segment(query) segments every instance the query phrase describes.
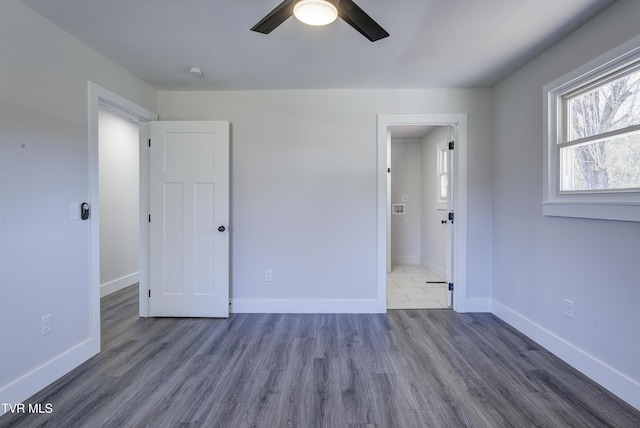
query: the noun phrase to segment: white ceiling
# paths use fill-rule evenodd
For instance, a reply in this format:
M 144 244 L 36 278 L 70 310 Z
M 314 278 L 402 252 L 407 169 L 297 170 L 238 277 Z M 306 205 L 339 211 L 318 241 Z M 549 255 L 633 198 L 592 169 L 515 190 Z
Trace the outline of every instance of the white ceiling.
M 267 36 L 248 30 L 282 1 L 279 0 L 20 0 L 25 4 L 159 90 L 175 90 L 381 88 L 491 87 L 559 39 L 614 2 L 616 0 L 397 0 L 355 0 L 358 5 L 390 33 L 390 37 L 371 43 L 341 19 L 326 27 L 308 27 L 291 17 Z M 189 66 L 200 66 L 205 74 L 197 79 L 188 73 Z

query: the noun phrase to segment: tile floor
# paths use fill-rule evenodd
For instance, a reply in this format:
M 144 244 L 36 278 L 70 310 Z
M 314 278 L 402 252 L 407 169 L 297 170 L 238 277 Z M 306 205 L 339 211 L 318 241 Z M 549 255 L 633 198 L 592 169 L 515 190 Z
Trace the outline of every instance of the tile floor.
M 418 265 L 392 265 L 392 269 L 391 273 L 387 275 L 387 309 L 438 309 L 447 308 L 447 293 L 446 284 L 430 284 L 425 281 L 444 281 L 444 279 L 439 277 L 434 273 L 422 266 Z

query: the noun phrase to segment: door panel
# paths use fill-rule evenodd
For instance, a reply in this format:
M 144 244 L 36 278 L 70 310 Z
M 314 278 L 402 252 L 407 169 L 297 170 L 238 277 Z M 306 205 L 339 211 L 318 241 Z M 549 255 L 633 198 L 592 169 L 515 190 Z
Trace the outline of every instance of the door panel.
M 149 316 L 196 317 L 228 317 L 229 302 L 229 122 L 171 122 L 149 122 L 150 145 L 149 150 L 149 241 L 148 260 L 149 282 Z M 223 233 L 218 231 L 219 226 L 225 226 Z
M 454 150 L 450 150 L 446 160 L 448 164 L 446 169 L 447 173 L 447 212 L 453 215 L 454 211 L 454 179 L 455 175 L 453 172 L 454 165 L 455 147 L 457 140 L 457 132 L 455 126 L 449 126 L 449 141 L 454 143 Z M 446 239 L 446 275 L 448 284 L 454 284 L 454 251 L 453 247 L 454 239 L 454 231 L 455 217 L 454 220 L 447 222 Z M 447 287 L 447 307 L 453 307 L 453 290 Z

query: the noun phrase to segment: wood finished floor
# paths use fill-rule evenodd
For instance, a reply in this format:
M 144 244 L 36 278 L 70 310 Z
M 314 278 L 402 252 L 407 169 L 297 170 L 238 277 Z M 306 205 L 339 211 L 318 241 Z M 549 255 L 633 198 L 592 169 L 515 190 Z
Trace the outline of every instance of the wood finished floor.
M 330 315 L 233 314 L 229 320 L 187 319 L 142 319 L 137 317 L 137 290 L 131 287 L 102 299 L 102 352 L 31 398 L 26 403 L 52 403 L 52 414 L 6 414 L 0 418 L 0 427 L 232 427 L 333 427 L 621 427 L 640 427 L 640 413 L 601 388 L 490 314 L 463 314 L 440 310 L 397 310 L 375 315 Z

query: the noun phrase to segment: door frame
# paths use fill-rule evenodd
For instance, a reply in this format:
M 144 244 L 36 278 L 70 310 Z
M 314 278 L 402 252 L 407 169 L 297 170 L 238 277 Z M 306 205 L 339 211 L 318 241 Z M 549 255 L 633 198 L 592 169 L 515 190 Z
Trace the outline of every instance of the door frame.
M 91 208 L 89 241 L 90 285 L 90 301 L 91 337 L 96 339 L 94 348 L 98 353 L 100 349 L 100 216 L 99 171 L 99 108 L 103 107 L 111 110 L 124 117 L 135 121 L 141 124 L 159 118 L 156 114 L 93 82 L 88 81 L 88 135 L 89 177 L 89 203 Z M 147 298 L 142 298 L 146 293 L 146 252 L 147 232 L 142 213 L 146 213 L 147 187 L 146 177 L 147 173 L 146 126 L 141 125 L 139 142 L 140 208 L 139 280 L 140 308 L 140 316 L 146 316 Z
M 466 282 L 467 276 L 467 122 L 467 114 L 378 114 L 377 119 L 377 292 L 380 307 L 386 308 L 386 296 L 387 269 L 390 258 L 388 242 L 390 230 L 390 217 L 388 208 L 388 200 L 390 196 L 388 188 L 388 180 L 390 164 L 390 134 L 389 127 L 399 125 L 421 125 L 452 126 L 456 130 L 457 137 L 456 146 L 452 154 L 453 167 L 453 202 L 455 209 L 454 234 L 453 277 L 455 278 L 453 308 L 456 312 L 467 312 Z

